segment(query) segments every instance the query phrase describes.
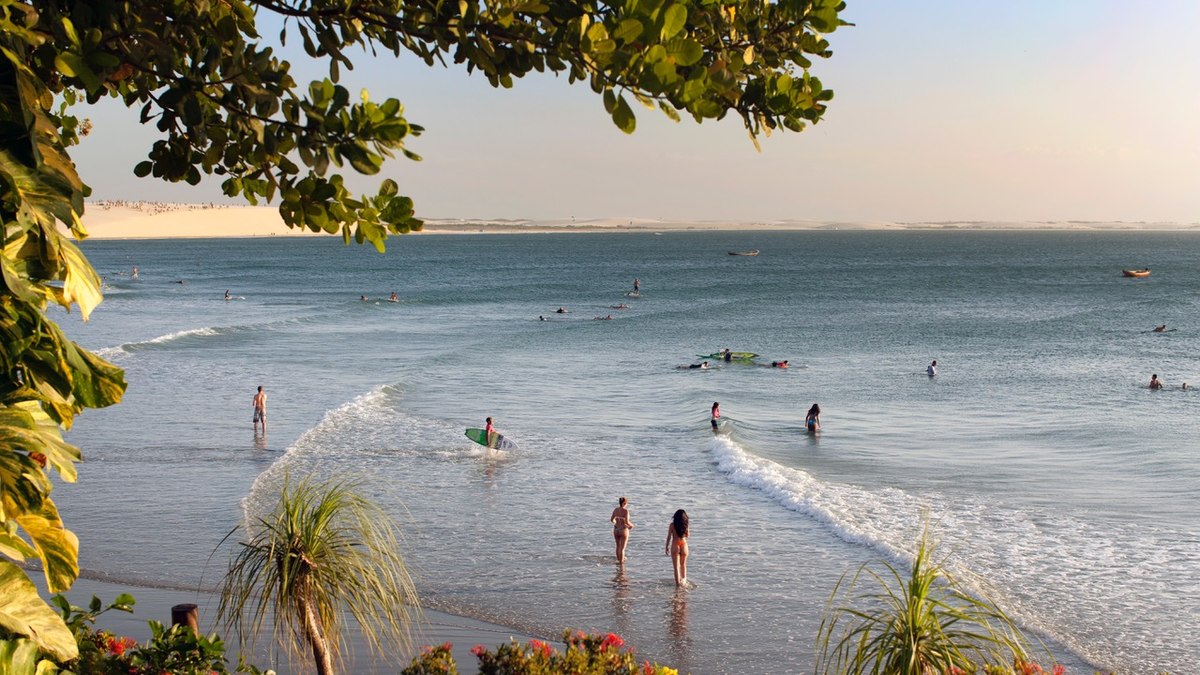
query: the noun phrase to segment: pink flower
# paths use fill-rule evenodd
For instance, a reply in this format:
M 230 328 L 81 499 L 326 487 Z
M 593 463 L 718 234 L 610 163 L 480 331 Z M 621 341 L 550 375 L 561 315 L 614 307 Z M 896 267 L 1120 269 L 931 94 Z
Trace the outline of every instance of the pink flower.
M 624 644 L 624 640 L 615 634 L 613 633 L 608 633 L 604 638 L 600 644 L 601 651 L 609 647 L 612 647 L 619 650 Z
M 478 644 L 471 648 L 471 653 L 477 657 L 482 657 L 487 651 L 485 647 L 481 644 Z

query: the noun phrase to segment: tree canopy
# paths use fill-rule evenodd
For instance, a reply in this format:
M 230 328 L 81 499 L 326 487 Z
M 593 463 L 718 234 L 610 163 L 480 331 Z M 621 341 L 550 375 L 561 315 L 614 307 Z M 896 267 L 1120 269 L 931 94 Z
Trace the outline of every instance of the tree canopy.
M 39 560 L 52 592 L 67 589 L 78 574 L 76 537 L 64 527 L 51 498 L 48 469 L 73 482 L 82 453 L 60 434 L 82 410 L 118 403 L 125 387 L 122 371 L 71 342 L 44 313 L 49 303 L 78 308 L 85 319 L 102 298 L 99 278 L 61 226 L 77 238 L 87 237 L 82 218 L 88 191 L 68 152 L 89 129 L 85 107 L 106 97 L 119 100 L 160 133 L 134 174 L 190 184 L 215 175 L 229 197 L 276 203 L 287 227 L 329 232 L 382 249 L 387 236 L 420 229 L 413 202 L 393 180 L 382 180 L 375 195 L 352 195 L 339 172 L 347 166 L 359 174 L 377 175 L 385 160 L 399 154 L 419 160 L 404 144 L 423 130 L 407 119 L 400 100 L 356 96 L 338 83 L 341 71 L 367 55 L 413 55 L 431 66 L 458 62 L 502 88 L 533 72 L 550 72 L 591 87 L 618 128 L 629 134 L 635 127 L 634 103 L 700 121 L 737 115 L 753 139 L 777 129 L 796 131 L 820 120 L 832 95 L 809 70 L 813 59 L 831 54 L 825 36 L 841 25 L 842 0 L 340 0 L 0 0 L 0 212 L 5 234 L 0 259 L 0 546 L 0 633 L 35 640 L 51 656 L 70 659 L 75 646 L 54 612 L 40 602 L 18 562 Z M 278 17 L 278 44 L 299 40 L 306 55 L 327 65 L 328 77 L 303 85 L 258 30 L 268 16 Z

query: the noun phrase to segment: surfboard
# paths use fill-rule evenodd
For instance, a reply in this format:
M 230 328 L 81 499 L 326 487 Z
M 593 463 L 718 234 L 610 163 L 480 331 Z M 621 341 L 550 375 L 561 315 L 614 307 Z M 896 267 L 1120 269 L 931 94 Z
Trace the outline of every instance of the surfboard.
M 731 360 L 751 360 L 759 356 L 757 353 L 747 352 L 731 352 Z M 723 352 L 719 352 L 706 355 L 698 355 L 700 358 L 710 360 L 723 360 L 724 356 Z
M 465 430 L 465 436 L 478 444 L 487 446 L 486 430 L 478 428 L 469 428 Z M 514 442 L 499 434 L 495 434 L 493 448 L 503 450 L 513 450 L 518 447 Z

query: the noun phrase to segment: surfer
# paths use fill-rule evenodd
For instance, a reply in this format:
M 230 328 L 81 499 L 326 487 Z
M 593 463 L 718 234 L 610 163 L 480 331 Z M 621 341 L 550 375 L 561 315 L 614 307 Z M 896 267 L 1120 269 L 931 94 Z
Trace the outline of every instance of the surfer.
M 134 266 L 132 269 L 132 278 L 134 279 L 138 279 L 139 277 L 139 271 L 138 267 Z
M 1181 386 L 1181 389 L 1185 391 L 1190 389 L 1190 388 L 1188 384 L 1189 383 L 1183 382 Z
M 610 305 L 609 307 L 613 309 L 628 309 L 628 305 L 621 303 L 622 304 L 614 305 Z
M 399 302 L 399 297 L 397 292 L 393 291 L 389 297 L 389 302 Z
M 1149 383 L 1148 388 L 1152 390 L 1157 390 L 1162 389 L 1163 385 L 1161 381 L 1158 378 L 1157 374 L 1152 374 L 1152 376 Z
M 937 361 L 933 360 L 927 367 L 926 374 L 931 378 L 937 376 Z
M 227 302 L 231 300 L 231 294 L 229 289 L 227 289 L 224 294 L 224 298 Z
M 1159 333 L 1166 332 L 1166 324 L 1162 324 L 1157 326 L 1153 329 L 1153 332 L 1157 332 Z
M 622 495 L 619 499 L 619 505 L 613 511 L 610 517 L 610 521 L 614 526 L 613 534 L 616 548 L 616 556 L 618 563 L 623 565 L 625 561 L 625 552 L 628 541 L 629 532 L 634 526 L 630 519 L 630 515 L 627 506 L 627 498 Z
M 732 353 L 729 348 L 725 348 L 723 352 L 723 360 L 727 363 L 732 362 Z
M 364 295 L 360 295 L 360 300 L 361 302 L 365 302 L 369 301 L 368 297 Z
M 805 427 L 808 432 L 815 433 L 820 430 L 820 424 L 819 417 L 821 412 L 818 404 L 814 403 L 807 413 L 805 421 Z
M 771 366 L 777 368 L 785 368 L 783 369 L 789 368 L 789 360 L 783 360 L 781 361 L 772 361 Z
M 672 521 L 669 525 L 665 546 L 665 553 L 671 557 L 673 565 L 673 569 L 676 586 L 685 586 L 687 582 L 686 560 L 688 555 L 689 520 L 685 510 L 679 509 L 674 514 Z
M 640 280 L 636 278 L 635 277 L 633 284 L 633 291 L 635 294 L 640 293 Z
M 258 425 L 261 423 L 263 433 L 265 436 L 266 416 L 266 401 L 267 397 L 261 385 L 257 387 L 257 392 L 253 398 L 252 404 L 253 406 L 253 413 L 252 422 L 257 433 Z
M 702 362 L 703 363 L 684 364 L 676 366 L 676 369 L 682 370 L 697 369 L 708 369 L 710 364 L 706 361 Z
M 486 445 L 489 449 L 494 447 L 496 431 L 494 426 L 492 417 L 486 417 L 485 434 Z
M 540 321 L 544 321 L 548 320 L 542 315 L 538 315 L 540 316 L 538 317 Z
M 568 313 L 569 309 L 568 311 L 565 307 L 561 307 L 556 310 L 556 313 L 561 314 L 563 314 Z
M 719 402 L 713 402 L 711 410 L 711 427 L 714 432 L 718 431 L 719 422 L 718 421 L 721 416 L 719 408 Z

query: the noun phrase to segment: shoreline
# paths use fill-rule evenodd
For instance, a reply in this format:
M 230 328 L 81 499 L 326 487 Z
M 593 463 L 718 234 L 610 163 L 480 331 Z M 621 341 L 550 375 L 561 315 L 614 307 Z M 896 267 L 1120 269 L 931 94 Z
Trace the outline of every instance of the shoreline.
M 143 644 L 152 637 L 147 621 L 154 620 L 168 626 L 171 622 L 171 607 L 177 604 L 194 604 L 198 606 L 200 631 L 205 634 L 219 633 L 226 644 L 228 661 L 237 663 L 237 636 L 216 629 L 214 625 L 218 596 L 214 592 L 131 584 L 109 580 L 80 577 L 65 595 L 73 605 L 86 608 L 92 596 L 97 596 L 107 607 L 121 592 L 133 595 L 136 601 L 133 613 L 110 611 L 98 617 L 95 626 L 121 636 L 131 637 Z M 470 650 L 479 643 L 492 648 L 513 639 L 524 643 L 535 637 L 501 625 L 423 607 L 420 621 L 414 632 L 414 652 L 406 654 L 402 653 L 393 659 L 376 660 L 354 625 L 347 629 L 345 659 L 347 673 L 394 673 L 404 668 L 423 647 L 451 642 L 453 655 L 460 673 L 470 675 L 478 672 L 477 660 Z M 311 669 L 311 663 L 290 664 L 273 644 L 266 628 L 254 648 L 248 652 L 247 660 L 263 669 L 270 668 L 281 674 Z M 47 598 L 44 579 L 38 571 L 32 575 L 43 596 Z
M 778 220 L 734 221 L 698 221 L 620 217 L 580 219 L 569 217 L 564 219 L 480 219 L 428 218 L 418 235 L 518 234 L 639 232 L 658 234 L 699 231 L 743 232 L 780 231 L 997 231 L 1027 232 L 1036 231 L 1120 232 L 1200 232 L 1200 223 L 1131 222 L 1127 221 L 945 221 L 925 222 Z M 173 204 L 153 202 L 98 201 L 89 203 L 83 221 L 89 239 L 103 240 L 209 238 L 313 237 L 330 235 L 286 228 L 275 207 L 208 204 Z

